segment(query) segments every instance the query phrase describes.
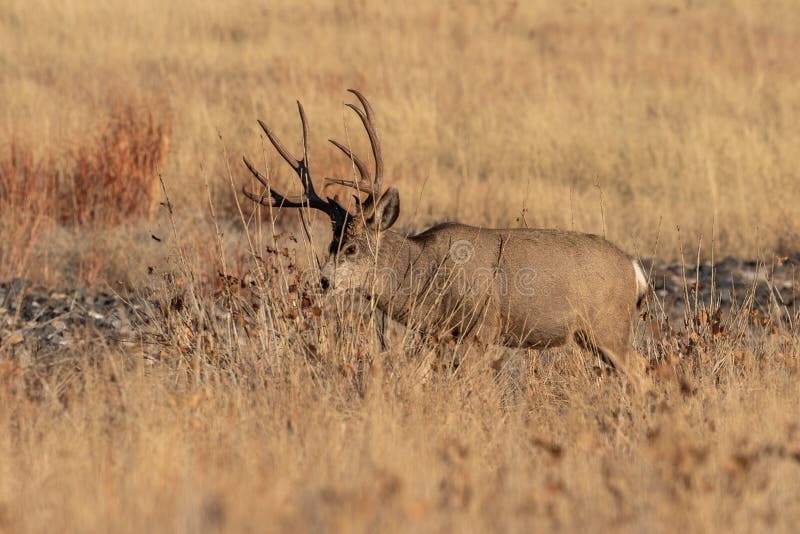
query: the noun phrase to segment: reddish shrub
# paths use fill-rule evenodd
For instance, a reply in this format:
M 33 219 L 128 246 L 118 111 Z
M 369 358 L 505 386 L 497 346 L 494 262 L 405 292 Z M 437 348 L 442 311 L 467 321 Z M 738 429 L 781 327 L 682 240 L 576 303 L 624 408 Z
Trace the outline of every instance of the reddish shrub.
M 152 110 L 140 112 L 130 106 L 115 109 L 105 130 L 94 145 L 81 147 L 73 152 L 74 168 L 67 178 L 65 186 L 69 202 L 60 212 L 61 221 L 68 224 L 81 224 L 96 222 L 115 224 L 150 211 L 158 195 L 158 171 L 166 156 L 169 142 L 169 127 L 158 120 Z
M 140 112 L 130 105 L 114 109 L 100 137 L 68 152 L 65 158 L 64 170 L 60 170 L 53 157 L 36 162 L 31 150 L 12 140 L 7 158 L 0 160 L 0 208 L 4 212 L 36 212 L 43 210 L 61 223 L 69 225 L 94 223 L 116 224 L 148 212 L 154 204 L 158 193 L 158 170 L 166 157 L 169 141 L 169 126 L 158 120 L 152 110 Z
M 7 159 L 0 159 L 0 207 L 3 213 L 15 208 L 28 210 L 42 208 L 53 203 L 56 190 L 56 182 L 57 176 L 52 162 L 35 162 L 32 150 L 25 146 L 21 146 L 16 139 L 12 139 L 9 145 L 9 151 Z
M 8 158 L 0 159 L 0 273 L 6 276 L 20 276 L 25 272 L 33 251 L 33 244 L 44 226 L 47 211 L 53 206 L 56 188 L 56 175 L 50 162 L 36 162 L 31 150 L 12 139 L 9 148 Z
M 169 141 L 169 125 L 151 110 L 141 111 L 131 106 L 113 108 L 100 135 L 56 158 L 52 156 L 36 160 L 32 150 L 12 137 L 5 154 L 0 155 L 0 275 L 22 275 L 27 267 L 37 237 L 46 226 L 55 222 L 66 225 L 99 225 L 118 224 L 149 212 L 156 202 L 158 192 L 158 170 L 166 157 Z

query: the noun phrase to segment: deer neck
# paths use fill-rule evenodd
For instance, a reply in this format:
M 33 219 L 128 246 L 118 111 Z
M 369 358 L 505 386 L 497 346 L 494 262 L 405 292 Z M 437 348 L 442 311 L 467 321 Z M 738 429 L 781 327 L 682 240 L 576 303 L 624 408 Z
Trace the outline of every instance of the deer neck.
M 374 297 L 377 307 L 397 320 L 402 320 L 406 315 L 408 306 L 413 300 L 420 275 L 423 252 L 423 248 L 411 238 L 402 235 L 387 229 L 381 236 L 376 264 L 377 269 L 374 290 Z

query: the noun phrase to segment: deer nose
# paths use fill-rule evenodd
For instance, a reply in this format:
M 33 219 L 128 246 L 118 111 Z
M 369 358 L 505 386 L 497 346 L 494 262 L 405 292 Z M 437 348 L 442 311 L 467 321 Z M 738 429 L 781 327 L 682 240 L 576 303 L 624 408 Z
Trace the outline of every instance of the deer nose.
M 329 287 L 329 280 L 327 279 L 328 278 L 323 276 L 320 278 L 320 282 L 323 290 L 327 290 Z

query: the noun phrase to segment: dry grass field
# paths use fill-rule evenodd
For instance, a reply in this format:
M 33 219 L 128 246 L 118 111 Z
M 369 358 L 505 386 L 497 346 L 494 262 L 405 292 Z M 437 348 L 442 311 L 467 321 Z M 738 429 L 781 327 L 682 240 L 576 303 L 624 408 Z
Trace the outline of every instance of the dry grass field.
M 445 219 L 486 226 L 549 226 L 603 234 L 636 256 L 689 260 L 730 255 L 772 262 L 800 251 L 800 6 L 793 0 L 642 0 L 490 2 L 288 2 L 5 0 L 0 7 L 0 283 L 20 277 L 60 291 L 83 286 L 146 301 L 134 331 L 121 340 L 87 324 L 64 346 L 54 348 L 36 339 L 18 317 L 0 314 L 0 532 L 435 531 L 792 531 L 800 521 L 800 313 L 779 303 L 755 311 L 747 298 L 718 316 L 713 303 L 687 304 L 685 324 L 670 323 L 655 296 L 636 328 L 636 345 L 649 362 L 643 388 L 634 388 L 574 348 L 528 353 L 419 337 L 395 325 L 385 352 L 372 336 L 373 318 L 348 300 L 320 295 L 305 268 L 327 245 L 326 220 L 314 220 L 312 244 L 304 242 L 295 214 L 278 214 L 274 221 L 236 198 L 248 178 L 240 157 L 246 152 L 289 190 L 297 183 L 260 134 L 255 118 L 264 119 L 295 149 L 301 136 L 294 100 L 301 99 L 311 122 L 312 171 L 317 178 L 348 175 L 350 165 L 325 139 L 348 139 L 361 153 L 368 146 L 359 124 L 343 105 L 348 86 L 365 92 L 378 113 L 388 183 L 401 191 L 400 227 L 413 232 Z

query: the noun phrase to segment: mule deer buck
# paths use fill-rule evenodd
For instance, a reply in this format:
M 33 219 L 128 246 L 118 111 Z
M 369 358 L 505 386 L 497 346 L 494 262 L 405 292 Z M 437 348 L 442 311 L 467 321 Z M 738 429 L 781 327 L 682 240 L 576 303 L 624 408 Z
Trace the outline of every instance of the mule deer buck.
M 354 288 L 364 289 L 379 309 L 401 323 L 419 322 L 435 329 L 513 347 L 544 348 L 559 346 L 573 339 L 614 367 L 628 363 L 632 322 L 648 287 L 640 264 L 601 236 L 553 229 L 490 229 L 455 223 L 442 223 L 411 237 L 392 231 L 400 210 L 399 194 L 395 188 L 380 192 L 383 169 L 382 151 L 372 107 L 360 92 L 350 89 L 363 107 L 347 104 L 358 116 L 368 135 L 374 161 L 374 171 L 344 144 L 329 140 L 353 162 L 361 180 L 328 179 L 328 183 L 348 186 L 367 197 L 355 196 L 355 210 L 349 211 L 334 198 L 320 198 L 310 177 L 308 155 L 308 125 L 302 105 L 298 102 L 303 138 L 303 158 L 295 159 L 266 124 L 258 122 L 273 146 L 299 176 L 304 194 L 290 198 L 272 189 L 266 179 L 245 156 L 244 164 L 265 189 L 259 195 L 243 189 L 245 196 L 258 203 L 275 208 L 309 208 L 325 212 L 332 222 L 333 236 L 321 275 L 323 289 L 340 290 Z

